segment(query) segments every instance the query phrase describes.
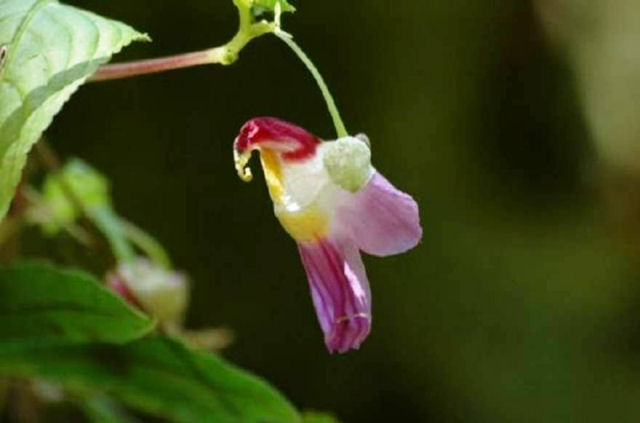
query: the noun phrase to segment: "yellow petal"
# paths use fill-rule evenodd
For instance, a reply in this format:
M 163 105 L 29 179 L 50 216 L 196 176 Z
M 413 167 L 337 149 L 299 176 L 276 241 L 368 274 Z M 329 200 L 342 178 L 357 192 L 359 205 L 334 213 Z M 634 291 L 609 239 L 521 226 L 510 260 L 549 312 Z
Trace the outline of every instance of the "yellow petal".
M 301 242 L 308 241 L 312 241 L 326 237 L 329 225 L 329 219 L 326 214 L 317 208 L 313 207 L 302 211 L 293 213 L 287 212 L 279 214 L 277 216 L 284 229 L 297 241 Z

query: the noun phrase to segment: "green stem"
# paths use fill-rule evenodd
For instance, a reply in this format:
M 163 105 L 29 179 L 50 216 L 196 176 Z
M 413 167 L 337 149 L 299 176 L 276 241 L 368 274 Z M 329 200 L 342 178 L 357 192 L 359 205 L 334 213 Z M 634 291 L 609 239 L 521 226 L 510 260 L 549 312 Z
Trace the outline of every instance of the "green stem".
M 124 229 L 121 224 L 120 220 L 111 208 L 107 207 L 85 207 L 85 213 L 88 217 L 98 228 L 103 234 L 107 240 L 112 250 L 114 255 L 119 263 L 124 263 L 133 261 L 136 255 L 134 249 L 129 243 Z
M 124 219 L 120 218 L 120 225 L 130 241 L 146 254 L 155 264 L 166 269 L 170 269 L 172 266 L 169 256 L 160 243 L 149 234 L 142 229 L 131 222 Z
M 321 91 L 334 124 L 339 139 L 340 138 L 348 136 L 348 133 L 340 115 L 339 111 L 333 98 L 325 82 L 320 73 L 311 60 L 300 47 L 296 44 L 291 35 L 277 29 L 274 34 L 291 48 L 311 73 Z
M 57 225 L 63 228 L 68 234 L 82 245 L 88 248 L 95 247 L 96 243 L 95 241 L 89 233 L 81 227 L 74 223 L 65 222 L 58 218 L 52 210 L 51 210 L 38 191 L 31 187 L 24 187 L 23 192 L 24 197 L 31 205 L 30 212 L 35 219 L 45 221 L 52 221 Z M 0 245 L 2 245 L 2 237 L 0 231 Z
M 61 167 L 60 161 L 54 150 L 48 145 L 43 138 L 36 145 L 36 150 L 45 166 L 52 172 L 57 173 L 63 191 L 73 206 L 85 216 L 104 236 L 109 244 L 112 252 L 118 262 L 125 262 L 132 261 L 135 257 L 135 252 L 133 248 L 129 243 L 124 231 L 120 225 L 118 217 L 112 209 L 108 207 L 95 207 L 87 204 L 82 197 L 75 190 L 73 184 L 68 181 Z

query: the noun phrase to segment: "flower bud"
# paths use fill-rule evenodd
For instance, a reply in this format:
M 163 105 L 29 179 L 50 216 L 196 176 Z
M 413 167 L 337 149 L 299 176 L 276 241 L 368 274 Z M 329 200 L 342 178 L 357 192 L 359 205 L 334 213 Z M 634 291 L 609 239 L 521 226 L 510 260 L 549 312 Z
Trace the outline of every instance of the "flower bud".
M 371 151 L 366 142 L 359 138 L 353 137 L 344 137 L 335 141 L 323 143 L 322 147 L 324 150 L 323 159 L 324 165 L 331 179 L 335 184 L 348 191 L 352 192 L 356 192 L 366 185 L 373 174 L 373 169 L 371 165 Z
M 139 258 L 132 262 L 120 264 L 116 270 L 108 276 L 108 286 L 122 297 L 155 317 L 162 326 L 168 330 L 178 329 L 182 324 L 184 316 L 189 300 L 189 288 L 187 280 L 183 274 L 173 271 L 160 268 L 145 258 Z

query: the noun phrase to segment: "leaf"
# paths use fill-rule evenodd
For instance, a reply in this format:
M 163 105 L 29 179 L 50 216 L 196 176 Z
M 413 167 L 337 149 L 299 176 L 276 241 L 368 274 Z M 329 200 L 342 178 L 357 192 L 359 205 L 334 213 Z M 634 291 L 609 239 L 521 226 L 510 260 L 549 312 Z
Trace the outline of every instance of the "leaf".
M 148 40 L 148 37 L 121 23 L 103 18 L 92 13 L 61 4 L 54 0 L 0 0 L 0 44 L 6 47 L 6 56 L 0 69 L 0 220 L 5 215 L 17 185 L 29 151 L 68 99 L 89 76 L 96 71 L 99 65 L 108 61 L 110 57 L 134 40 Z
M 339 421 L 330 414 L 314 412 L 305 412 L 303 416 L 302 423 L 339 423 Z
M 0 349 L 13 345 L 82 342 L 110 342 L 121 343 L 135 339 L 149 332 L 153 327 L 153 322 L 141 313 L 130 307 L 120 298 L 104 287 L 93 276 L 78 270 L 63 270 L 44 263 L 24 263 L 0 270 Z
M 101 390 L 131 407 L 178 422 L 191 423 L 300 423 L 300 416 L 284 397 L 262 380 L 227 363 L 217 356 L 187 349 L 182 343 L 166 338 L 152 337 L 142 339 L 123 346 L 97 344 L 53 347 L 18 347 L 11 349 L 0 349 L 0 376 L 38 376 L 61 383 L 73 391 L 84 390 Z
M 108 397 L 101 395 L 95 395 L 87 398 L 80 398 L 77 402 L 84 412 L 88 420 L 94 423 L 140 423 L 138 420 L 130 416 Z

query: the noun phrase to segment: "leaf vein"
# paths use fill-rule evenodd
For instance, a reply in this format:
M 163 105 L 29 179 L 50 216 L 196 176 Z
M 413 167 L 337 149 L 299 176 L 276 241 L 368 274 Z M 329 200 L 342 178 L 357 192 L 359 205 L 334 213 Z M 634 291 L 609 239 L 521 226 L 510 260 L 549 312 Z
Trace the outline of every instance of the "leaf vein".
M 29 10 L 26 15 L 24 19 L 18 28 L 10 44 L 10 51 L 18 44 L 22 38 L 27 28 L 31 21 L 42 7 L 46 6 L 49 3 L 56 1 L 57 0 L 38 0 Z M 9 55 L 5 64 L 5 68 L 9 69 L 9 64 L 12 60 L 15 55 Z

